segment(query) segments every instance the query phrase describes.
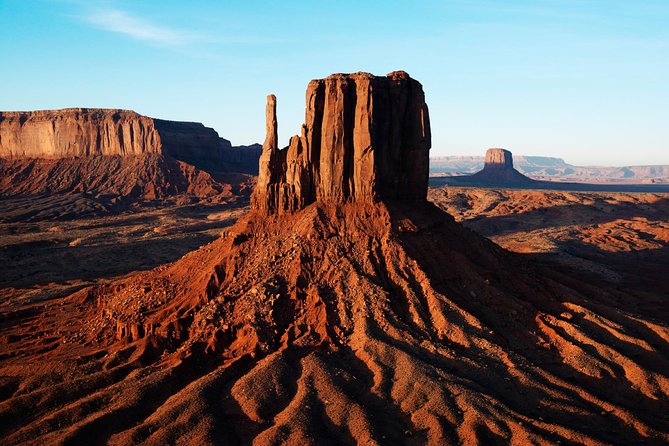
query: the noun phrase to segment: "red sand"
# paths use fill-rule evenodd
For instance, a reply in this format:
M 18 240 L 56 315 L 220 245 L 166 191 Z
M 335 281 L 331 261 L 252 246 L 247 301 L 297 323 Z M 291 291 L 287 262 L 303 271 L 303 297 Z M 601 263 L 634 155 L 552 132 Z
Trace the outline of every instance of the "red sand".
M 252 212 L 227 231 L 227 235 L 171 264 L 100 287 L 85 289 L 72 296 L 26 307 L 5 305 L 0 320 L 0 441 L 4 444 L 354 444 L 659 444 L 669 442 L 669 331 L 665 321 L 630 313 L 619 305 L 636 298 L 597 280 L 587 281 L 531 263 L 463 227 L 431 204 L 359 204 L 331 205 L 316 203 L 293 215 L 262 217 Z

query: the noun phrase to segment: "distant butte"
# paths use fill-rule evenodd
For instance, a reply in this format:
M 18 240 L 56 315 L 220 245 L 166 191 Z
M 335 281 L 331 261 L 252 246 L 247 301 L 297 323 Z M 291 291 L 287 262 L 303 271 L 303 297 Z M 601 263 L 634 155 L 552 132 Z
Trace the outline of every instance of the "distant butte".
M 268 96 L 266 115 L 267 133 L 260 162 L 260 171 L 257 188 L 252 200 L 253 208 L 271 213 L 298 210 L 315 201 L 342 202 L 355 201 L 372 202 L 378 199 L 426 200 L 431 139 L 428 110 L 421 84 L 402 71 L 396 71 L 384 76 L 375 76 L 369 73 L 337 74 L 309 82 L 306 94 L 306 115 L 300 136 L 293 136 L 288 147 L 278 150 L 277 143 L 276 96 Z
M 499 148 L 491 148 L 486 151 L 484 169 L 468 177 L 462 177 L 461 180 L 484 185 L 514 186 L 521 185 L 526 186 L 536 182 L 522 174 L 513 167 L 513 157 L 511 152 L 507 150 Z
M 499 148 L 491 148 L 486 151 L 483 169 L 471 175 L 435 176 L 430 178 L 430 185 L 435 186 L 443 185 L 485 187 L 537 189 L 587 191 L 617 191 L 640 192 L 665 192 L 669 190 L 666 185 L 658 184 L 599 184 L 553 181 L 536 180 L 526 176 L 514 168 L 512 152 Z

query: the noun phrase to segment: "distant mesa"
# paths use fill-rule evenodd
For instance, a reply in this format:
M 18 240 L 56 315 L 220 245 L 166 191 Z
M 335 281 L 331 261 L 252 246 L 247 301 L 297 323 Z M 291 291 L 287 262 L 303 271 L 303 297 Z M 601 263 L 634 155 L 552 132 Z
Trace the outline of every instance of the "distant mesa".
M 4 112 L 0 114 L 0 156 L 4 158 L 46 158 L 51 159 L 103 155 L 115 155 L 126 156 L 150 153 L 160 153 L 188 161 L 203 160 L 213 160 L 219 157 L 219 136 L 214 130 L 199 123 L 168 121 L 150 118 L 129 110 L 74 108 L 26 112 Z
M 87 108 L 66 108 L 68 109 L 19 112 L 0 112 L 0 158 L 11 159 L 55 159 L 97 156 L 129 156 L 149 154 L 162 154 L 207 170 L 220 171 L 229 170 L 225 164 L 252 164 L 249 160 L 258 161 L 259 147 L 249 147 L 247 159 L 242 160 L 244 152 L 232 146 L 229 141 L 221 138 L 215 130 L 200 123 L 163 120 L 147 117 L 130 110 Z
M 270 213 L 294 212 L 316 201 L 339 203 L 353 201 L 372 202 L 378 199 L 426 200 L 431 139 L 428 110 L 421 84 L 402 71 L 397 71 L 384 76 L 375 76 L 369 73 L 337 74 L 309 82 L 306 94 L 306 115 L 300 136 L 292 136 L 288 147 L 279 150 L 277 145 L 276 96 L 268 96 L 266 113 L 267 133 L 260 161 L 258 184 L 252 199 L 253 208 Z
M 94 213 L 116 212 L 136 203 L 158 200 L 226 202 L 238 195 L 248 195 L 257 172 L 261 146 L 257 145 L 234 147 L 228 140 L 221 138 L 215 130 L 200 123 L 171 121 L 151 118 L 129 110 L 82 108 L 25 112 L 0 112 L 0 196 L 6 198 L 28 196 L 63 196 L 78 203 L 84 202 L 86 206 L 77 206 L 74 216 L 88 215 L 91 208 Z M 36 215 L 42 215 L 41 210 L 34 209 Z

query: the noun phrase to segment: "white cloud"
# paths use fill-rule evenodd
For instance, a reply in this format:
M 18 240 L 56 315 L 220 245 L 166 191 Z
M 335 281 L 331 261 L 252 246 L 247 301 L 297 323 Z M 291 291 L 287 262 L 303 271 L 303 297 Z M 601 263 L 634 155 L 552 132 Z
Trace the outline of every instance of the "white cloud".
M 107 8 L 95 8 L 87 12 L 82 19 L 100 29 L 121 34 L 140 41 L 169 46 L 181 46 L 201 39 L 198 36 L 192 33 L 155 24 L 142 18 L 134 16 L 123 10 Z

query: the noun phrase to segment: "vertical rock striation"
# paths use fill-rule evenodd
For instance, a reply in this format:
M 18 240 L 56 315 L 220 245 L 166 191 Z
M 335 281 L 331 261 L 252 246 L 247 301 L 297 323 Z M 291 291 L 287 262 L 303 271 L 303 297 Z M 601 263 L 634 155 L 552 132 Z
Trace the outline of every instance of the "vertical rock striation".
M 128 156 L 156 153 L 167 155 L 198 166 L 219 165 L 223 157 L 223 149 L 216 131 L 199 123 L 171 121 L 150 118 L 129 110 L 78 108 L 22 112 L 0 112 L 0 158 L 13 159 L 36 158 L 53 159 L 107 155 Z
M 401 70 L 381 77 L 367 73 L 335 74 L 324 79 L 312 80 L 307 87 L 305 120 L 300 135 L 291 137 L 288 147 L 279 150 L 277 141 L 276 98 L 272 95 L 268 96 L 266 115 L 267 135 L 260 160 L 258 184 L 252 198 L 252 207 L 267 213 L 293 212 L 315 201 L 341 202 L 352 201 L 370 202 L 382 199 L 426 200 L 431 138 L 428 111 L 421 84 Z
M 484 169 L 513 169 L 513 160 L 512 153 L 507 150 L 499 148 L 491 148 L 486 151 L 485 158 Z

